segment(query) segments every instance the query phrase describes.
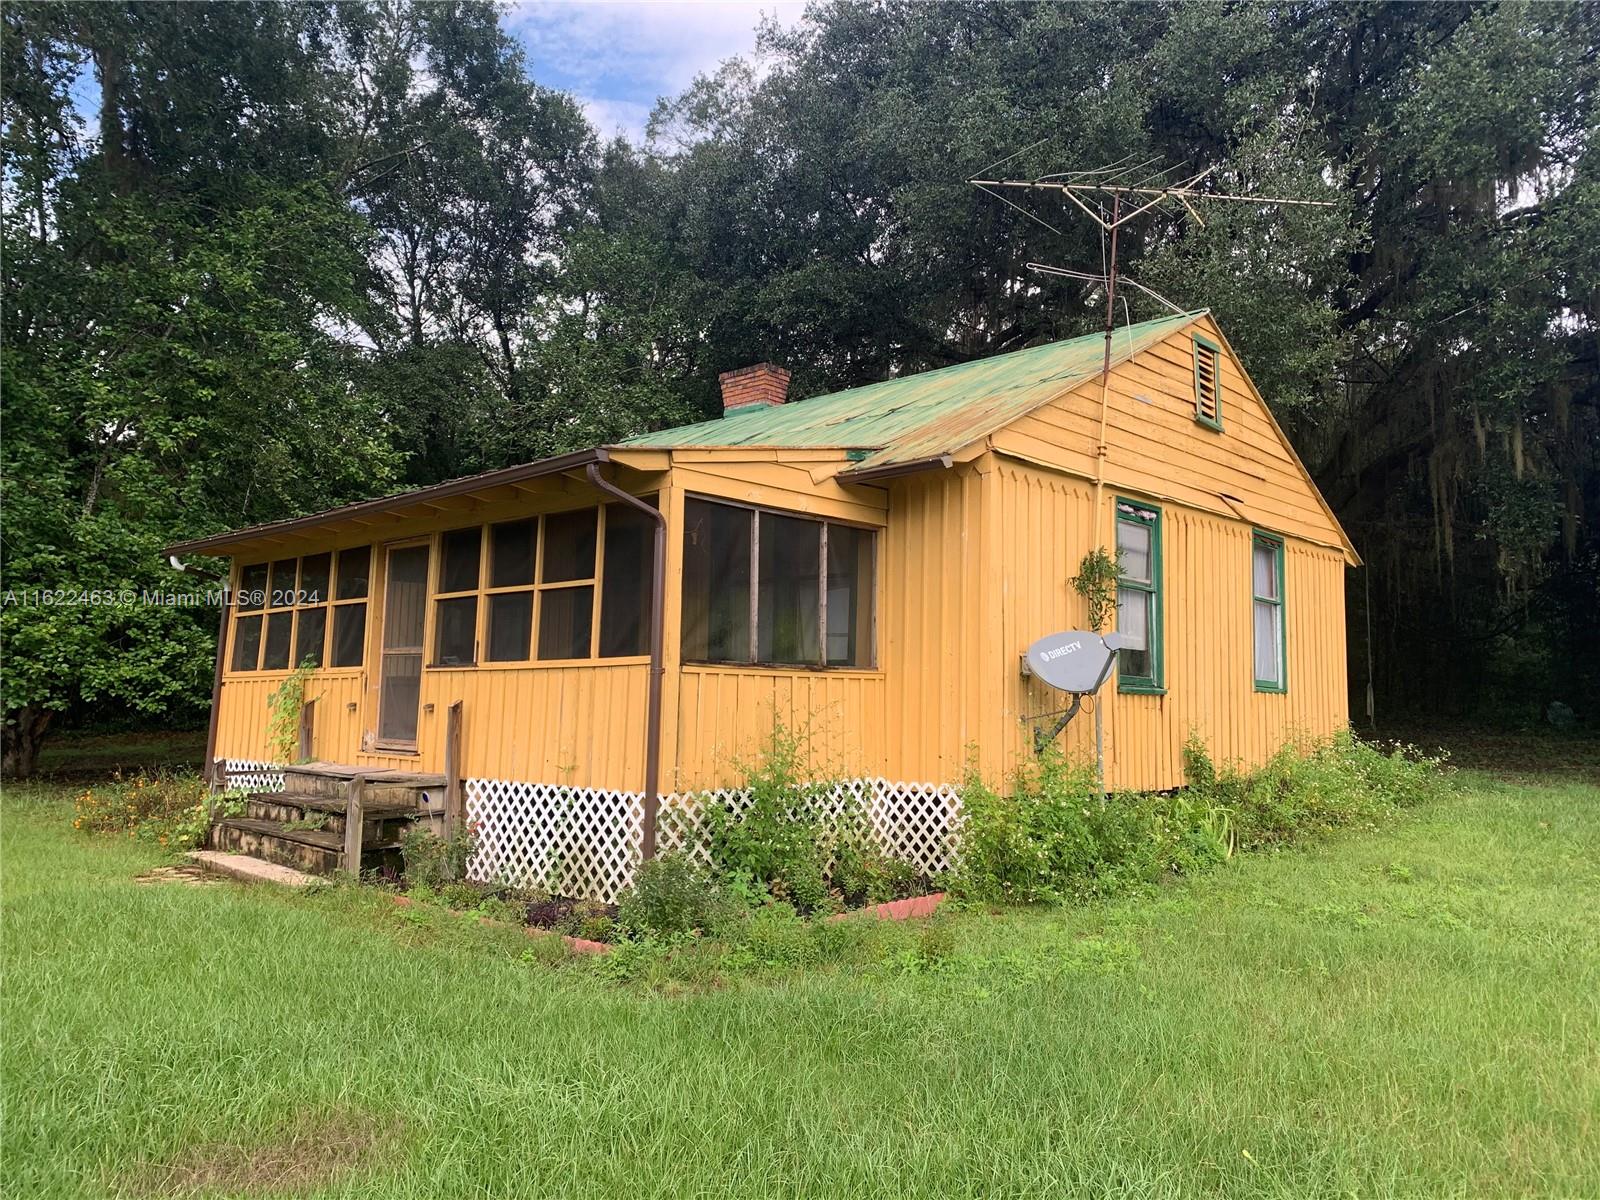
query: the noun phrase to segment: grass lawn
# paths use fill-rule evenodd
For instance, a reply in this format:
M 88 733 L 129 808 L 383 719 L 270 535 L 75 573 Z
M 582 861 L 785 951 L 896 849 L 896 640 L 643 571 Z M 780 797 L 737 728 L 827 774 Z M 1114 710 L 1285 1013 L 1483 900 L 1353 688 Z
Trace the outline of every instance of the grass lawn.
M 1067 911 L 960 916 L 956 952 L 934 971 L 899 964 L 772 977 L 669 993 L 608 984 L 587 963 L 548 963 L 519 935 L 341 890 L 298 896 L 236 886 L 139 886 L 131 877 L 158 861 L 146 847 L 72 833 L 66 787 L 10 788 L 4 802 L 4 1194 L 17 1197 L 153 1193 L 185 1183 L 251 1196 L 272 1179 L 304 1195 L 401 1197 L 718 1196 L 1600 1196 L 1600 790 L 1581 782 L 1501 784 L 1478 775 L 1460 797 L 1306 850 L 1248 859 L 1149 897 Z

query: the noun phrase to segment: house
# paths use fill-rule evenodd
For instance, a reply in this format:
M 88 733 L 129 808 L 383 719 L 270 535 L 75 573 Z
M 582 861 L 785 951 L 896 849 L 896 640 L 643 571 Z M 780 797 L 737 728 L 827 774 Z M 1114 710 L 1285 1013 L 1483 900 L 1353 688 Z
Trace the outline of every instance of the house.
M 1031 754 L 1036 718 L 1064 707 L 1062 697 L 1022 671 L 1020 653 L 1043 634 L 1086 626 L 1086 607 L 1070 582 L 1094 547 L 1121 550 L 1116 625 L 1129 642 L 1099 698 L 1108 789 L 1168 789 L 1184 783 L 1181 747 L 1196 732 L 1217 759 L 1260 763 L 1295 733 L 1326 734 L 1347 724 L 1343 570 L 1359 558 L 1210 314 L 1201 311 L 1116 329 L 1106 374 L 1101 334 L 786 403 L 787 372 L 768 363 L 725 374 L 723 418 L 314 514 L 187 542 L 170 552 L 230 556 L 235 602 L 219 646 L 209 755 L 241 778 L 271 777 L 267 700 L 296 663 L 312 660 L 310 753 L 362 771 L 443 772 L 449 723 L 460 720 L 455 764 L 496 870 L 529 875 L 611 836 L 609 880 L 583 885 L 601 895 L 627 874 L 641 838 L 655 842 L 656 806 L 643 797 L 683 797 L 729 785 L 778 722 L 805 732 L 812 771 L 871 792 L 891 843 L 906 822 L 949 826 L 955 786 L 972 770 L 995 782 Z M 1060 738 L 1069 754 L 1091 755 L 1094 721 L 1077 719 Z

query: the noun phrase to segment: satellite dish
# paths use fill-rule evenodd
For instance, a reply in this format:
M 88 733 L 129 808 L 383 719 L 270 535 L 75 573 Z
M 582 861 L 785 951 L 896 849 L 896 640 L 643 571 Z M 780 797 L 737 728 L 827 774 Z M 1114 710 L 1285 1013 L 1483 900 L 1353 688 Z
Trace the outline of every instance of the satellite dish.
M 1109 674 L 1117 651 L 1125 641 L 1123 635 L 1114 632 L 1104 635 L 1090 631 L 1069 631 L 1049 635 L 1034 642 L 1026 652 L 1026 660 L 1031 672 L 1050 686 L 1074 694 L 1092 694 L 1100 688 Z
M 1053 741 L 1080 710 L 1084 696 L 1098 692 L 1115 664 L 1117 651 L 1127 642 L 1124 635 L 1114 632 L 1103 635 L 1090 631 L 1069 631 L 1049 635 L 1034 642 L 1025 653 L 1025 661 L 1031 673 L 1053 688 L 1072 694 L 1072 705 L 1058 715 L 1056 723 L 1048 731 L 1040 727 L 1034 730 L 1035 751 L 1040 753 Z

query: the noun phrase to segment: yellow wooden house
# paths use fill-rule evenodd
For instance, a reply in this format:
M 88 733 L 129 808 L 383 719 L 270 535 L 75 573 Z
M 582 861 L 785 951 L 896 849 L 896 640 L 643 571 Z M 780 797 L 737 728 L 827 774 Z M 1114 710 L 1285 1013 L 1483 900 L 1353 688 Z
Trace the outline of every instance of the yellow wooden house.
M 448 711 L 459 702 L 459 775 L 506 871 L 539 848 L 553 818 L 524 818 L 522 808 L 563 805 L 563 834 L 622 822 L 624 842 L 654 822 L 655 802 L 728 786 L 778 722 L 804 736 L 816 775 L 890 793 L 880 823 L 921 818 L 904 805 L 931 796 L 948 818 L 968 770 L 996 782 L 1033 752 L 1034 717 L 1063 707 L 1063 698 L 1023 671 L 1020 652 L 1043 634 L 1086 626 L 1085 604 L 1071 585 L 1088 550 L 1121 549 L 1116 626 L 1129 642 L 1099 698 L 1108 789 L 1166 789 L 1183 784 L 1181 746 L 1195 732 L 1219 759 L 1258 764 L 1295 733 L 1326 734 L 1347 724 L 1344 569 L 1358 562 L 1354 549 L 1211 316 L 1203 311 L 1116 329 L 1107 373 L 1099 334 L 786 404 L 788 373 L 767 363 L 724 375 L 723 418 L 173 547 L 172 554 L 230 556 L 234 602 L 220 639 L 209 757 L 243 778 L 277 769 L 268 736 L 268 697 L 297 663 L 313 661 L 311 754 L 352 768 L 442 772 Z M 1077 719 L 1061 737 L 1068 753 L 1090 757 L 1093 720 Z

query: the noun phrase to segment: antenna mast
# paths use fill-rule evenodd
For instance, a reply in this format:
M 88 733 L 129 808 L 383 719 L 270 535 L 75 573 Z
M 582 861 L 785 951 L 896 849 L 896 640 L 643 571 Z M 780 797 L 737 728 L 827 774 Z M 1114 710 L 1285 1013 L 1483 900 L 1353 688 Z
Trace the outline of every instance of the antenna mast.
M 1203 190 L 1201 186 L 1217 169 L 1216 165 L 1181 179 L 1170 178 L 1178 168 L 1154 168 L 1156 158 L 1133 163 L 1131 155 L 1103 167 L 1054 173 L 1029 179 L 970 178 L 968 182 L 1057 234 L 1062 232 L 1005 195 L 1005 191 L 1054 192 L 1070 202 L 1099 227 L 1110 244 L 1101 275 L 1029 262 L 1029 270 L 1103 282 L 1107 292 L 1092 519 L 1098 529 L 1103 504 L 1105 464 L 1107 453 L 1108 396 L 1114 329 L 1114 309 L 1118 279 L 1118 232 L 1123 225 L 1152 211 L 1178 206 L 1200 226 L 1206 225 L 1196 205 L 1219 201 L 1266 206 L 1333 207 L 1332 202 L 1293 198 L 1267 197 Z M 1102 791 L 1104 782 L 1102 706 L 1097 702 L 1094 709 L 1097 771 Z M 1041 141 L 986 168 L 990 171 L 1042 145 Z M 1176 306 L 1131 279 L 1124 282 L 1161 300 L 1176 310 Z

